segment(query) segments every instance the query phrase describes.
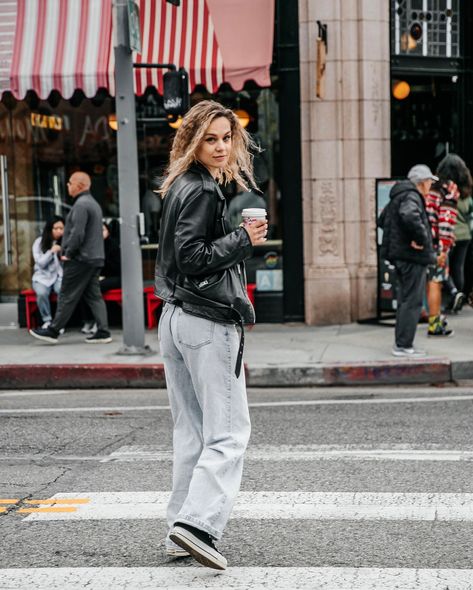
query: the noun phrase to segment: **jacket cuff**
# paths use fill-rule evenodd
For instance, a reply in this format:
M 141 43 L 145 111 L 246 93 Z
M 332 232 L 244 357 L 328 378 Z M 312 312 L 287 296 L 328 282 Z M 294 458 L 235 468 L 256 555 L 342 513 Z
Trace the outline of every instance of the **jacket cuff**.
M 245 253 L 247 254 L 246 258 L 249 258 L 253 256 L 254 248 L 254 246 L 252 245 L 250 237 L 245 227 L 246 226 L 241 226 L 242 233 L 243 237 L 242 239 L 246 241 L 246 244 L 242 244 L 243 248 L 245 249 Z

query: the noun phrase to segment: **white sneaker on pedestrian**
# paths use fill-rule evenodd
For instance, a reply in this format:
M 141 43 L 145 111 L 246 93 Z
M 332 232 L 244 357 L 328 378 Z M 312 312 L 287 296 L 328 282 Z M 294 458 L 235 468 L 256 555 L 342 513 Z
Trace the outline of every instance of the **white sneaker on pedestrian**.
M 52 321 L 46 321 L 42 324 L 41 329 L 46 329 L 50 326 L 51 322 Z
M 412 358 L 422 358 L 428 355 L 427 354 L 426 351 L 421 349 L 417 349 L 413 347 L 407 348 L 398 347 L 397 345 L 394 345 L 392 349 L 392 355 L 397 357 Z
M 85 334 L 89 334 L 93 332 L 94 323 L 92 322 L 85 322 L 82 327 L 81 330 L 81 332 Z

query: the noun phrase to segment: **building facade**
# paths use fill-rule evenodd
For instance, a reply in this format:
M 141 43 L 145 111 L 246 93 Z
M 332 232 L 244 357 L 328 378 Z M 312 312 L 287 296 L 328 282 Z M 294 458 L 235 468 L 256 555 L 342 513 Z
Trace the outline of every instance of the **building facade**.
M 375 229 L 375 177 L 390 177 L 390 68 L 389 29 L 390 17 L 389 2 L 378 0 L 299 0 L 301 91 L 302 173 L 305 303 L 305 320 L 310 324 L 344 323 L 374 316 L 376 307 L 377 263 Z M 323 98 L 316 97 L 318 21 L 327 26 L 327 48 L 324 78 L 325 90 Z
M 423 162 L 434 168 L 447 152 L 455 151 L 473 166 L 473 142 L 469 139 L 473 121 L 473 36 L 473 3 L 452 0 L 275 0 L 274 47 L 270 82 L 262 88 L 249 79 L 239 91 L 224 83 L 209 89 L 204 83 L 193 87 L 192 101 L 215 98 L 247 117 L 248 129 L 264 149 L 256 163 L 260 187 L 270 215 L 271 236 L 268 246 L 259 250 L 249 269 L 252 282 L 262 277 L 256 299 L 262 321 L 304 321 L 310 325 L 337 324 L 372 318 L 377 314 L 378 272 L 376 233 L 377 196 L 375 179 L 403 177 L 412 164 Z M 5 91 L 0 105 L 0 152 L 9 164 L 11 225 L 13 236 L 13 265 L 4 266 L 3 218 L 0 222 L 0 298 L 11 298 L 31 285 L 31 245 L 49 215 L 66 212 L 71 204 L 65 192 L 65 177 L 80 166 L 92 174 L 94 192 L 108 219 L 119 219 L 115 129 L 113 123 L 115 107 L 114 94 L 103 90 L 88 98 L 78 89 L 67 99 L 56 91 L 40 99 L 33 91 L 19 101 Z M 143 72 L 142 94 L 137 99 L 140 192 L 143 206 L 150 171 L 165 166 L 174 130 L 166 119 L 159 93 Z M 142 246 L 144 279 L 152 280 L 157 233 L 149 234 L 150 244 Z M 204 8 L 216 4 L 207 0 L 182 0 L 181 7 L 192 2 Z M 229 187 L 229 204 L 235 195 Z

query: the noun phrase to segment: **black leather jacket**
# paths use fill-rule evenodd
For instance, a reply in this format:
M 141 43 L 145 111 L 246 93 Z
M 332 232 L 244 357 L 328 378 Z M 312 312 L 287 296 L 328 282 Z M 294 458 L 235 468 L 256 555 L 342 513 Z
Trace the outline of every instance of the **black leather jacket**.
M 187 299 L 179 289 L 179 297 L 175 296 L 176 286 L 185 287 L 187 277 L 205 278 L 221 270 L 233 267 L 241 263 L 242 273 L 241 277 L 242 287 L 246 287 L 243 261 L 252 255 L 253 249 L 249 236 L 244 228 L 232 229 L 221 218 L 221 214 L 225 215 L 226 203 L 213 178 L 203 165 L 196 163 L 174 181 L 163 200 L 163 205 L 159 243 L 155 272 L 155 292 L 157 296 L 166 301 L 182 306 L 186 312 L 215 321 L 233 321 L 222 310 L 211 306 L 196 305 L 191 296 Z M 248 299 L 248 308 L 242 315 L 245 323 L 254 323 L 254 311 Z

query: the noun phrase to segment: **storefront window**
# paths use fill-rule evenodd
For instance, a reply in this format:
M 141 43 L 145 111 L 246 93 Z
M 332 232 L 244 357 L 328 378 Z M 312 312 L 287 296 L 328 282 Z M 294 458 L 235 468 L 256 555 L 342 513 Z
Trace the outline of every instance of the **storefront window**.
M 105 92 L 100 92 L 92 99 L 87 99 L 79 90 L 67 101 L 54 91 L 47 100 L 40 100 L 32 91 L 21 102 L 6 93 L 0 103 L 0 155 L 7 155 L 10 184 L 10 211 L 13 246 L 13 265 L 5 268 L 2 258 L 0 296 L 16 295 L 22 289 L 30 288 L 33 265 L 31 250 L 33 242 L 41 233 L 45 223 L 54 215 L 66 216 L 73 203 L 66 190 L 66 182 L 71 173 L 79 169 L 88 173 L 92 180 L 91 192 L 100 204 L 105 218 L 111 223 L 114 237 L 119 238 L 119 211 L 115 100 Z M 282 231 L 280 223 L 280 195 L 278 173 L 279 134 L 278 129 L 278 107 L 274 91 L 249 84 L 238 94 L 225 84 L 217 95 L 212 96 L 203 88 L 197 88 L 191 98 L 193 103 L 211 97 L 235 110 L 261 150 L 255 153 L 254 164 L 258 189 L 244 195 L 234 183 L 224 187 L 229 209 L 229 219 L 235 227 L 239 225 L 242 208 L 252 206 L 264 207 L 268 210 L 269 232 L 267 245 L 257 248 L 256 256 L 249 266 L 249 281 L 257 282 L 257 270 L 267 270 L 268 259 L 273 269 L 282 269 Z M 142 244 L 144 279 L 149 282 L 153 278 L 162 203 L 159 196 L 150 191 L 150 179 L 163 174 L 168 161 L 170 148 L 176 130 L 169 123 L 163 108 L 161 96 L 152 88 L 136 99 L 140 204 L 145 216 L 147 234 Z M 1 226 L 0 249 L 3 255 L 3 228 Z
M 405 54 L 428 57 L 458 57 L 460 53 L 460 0 L 391 0 L 392 50 L 393 55 L 401 55 Z

